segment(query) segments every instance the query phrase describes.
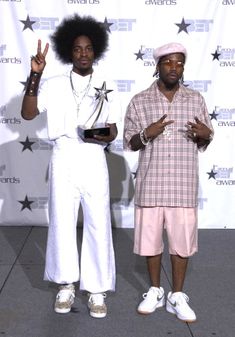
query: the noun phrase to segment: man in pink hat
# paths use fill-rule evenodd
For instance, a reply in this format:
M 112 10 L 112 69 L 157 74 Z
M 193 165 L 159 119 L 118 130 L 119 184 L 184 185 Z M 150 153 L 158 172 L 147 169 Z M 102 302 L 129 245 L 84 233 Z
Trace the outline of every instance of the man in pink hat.
M 198 159 L 198 151 L 204 151 L 212 140 L 213 130 L 204 99 L 200 93 L 183 85 L 183 75 L 187 54 L 185 47 L 178 43 L 169 43 L 154 50 L 153 56 L 156 63 L 156 70 L 154 74 L 157 78 L 150 87 L 135 95 L 130 102 L 127 109 L 124 125 L 124 148 L 134 151 L 139 150 L 139 161 L 136 179 L 135 196 L 135 220 L 134 253 L 146 257 L 147 265 L 151 284 L 149 290 L 143 295 L 143 299 L 136 310 L 141 314 L 149 314 L 166 304 L 166 311 L 176 315 L 178 319 L 187 322 L 197 321 L 195 313 L 188 304 L 190 298 L 183 292 L 183 288 L 189 257 L 198 251 L 197 232 Z M 162 253 L 164 249 L 163 234 L 164 228 L 167 234 L 168 246 L 172 268 L 172 288 L 166 297 L 160 279 Z

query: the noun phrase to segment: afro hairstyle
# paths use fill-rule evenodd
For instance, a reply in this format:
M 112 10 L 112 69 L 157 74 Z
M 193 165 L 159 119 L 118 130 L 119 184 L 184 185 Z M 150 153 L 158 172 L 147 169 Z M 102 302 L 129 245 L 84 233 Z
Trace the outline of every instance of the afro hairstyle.
M 77 14 L 72 15 L 74 16 L 66 17 L 56 29 L 54 33 L 50 36 L 52 43 L 52 47 L 60 61 L 65 64 L 69 64 L 72 63 L 72 51 L 74 40 L 78 37 L 83 35 L 88 37 L 91 41 L 93 47 L 94 53 L 94 57 L 96 61 L 102 58 L 104 54 L 108 47 L 108 34 L 103 23 L 99 22 L 91 16 L 86 16 L 82 17 Z

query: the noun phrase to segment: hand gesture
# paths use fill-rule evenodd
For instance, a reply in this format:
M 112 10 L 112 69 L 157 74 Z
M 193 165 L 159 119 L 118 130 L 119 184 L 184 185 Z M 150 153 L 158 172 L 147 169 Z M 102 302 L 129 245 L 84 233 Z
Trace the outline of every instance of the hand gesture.
M 191 122 L 189 122 L 187 123 L 188 129 L 188 137 L 194 140 L 197 140 L 198 138 L 208 140 L 210 139 L 210 136 L 212 132 L 209 128 L 196 117 L 195 118 L 195 123 Z
M 174 123 L 174 120 L 165 121 L 165 119 L 167 116 L 166 114 L 162 116 L 158 121 L 151 124 L 145 129 L 145 134 L 148 139 L 153 139 L 157 137 L 159 135 L 164 131 L 166 126 L 170 124 Z
M 46 63 L 45 59 L 49 48 L 49 44 L 47 42 L 44 49 L 42 53 L 41 48 L 41 41 L 39 38 L 38 43 L 37 49 L 37 53 L 36 55 L 31 57 L 31 70 L 38 73 L 42 73 L 46 65 Z

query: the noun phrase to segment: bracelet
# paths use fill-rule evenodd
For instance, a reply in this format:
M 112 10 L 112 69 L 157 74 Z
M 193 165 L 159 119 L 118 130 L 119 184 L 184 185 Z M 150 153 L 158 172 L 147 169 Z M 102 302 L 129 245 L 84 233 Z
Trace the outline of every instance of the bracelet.
M 35 72 L 31 70 L 27 85 L 25 94 L 29 96 L 37 96 L 38 92 L 39 85 L 42 74 L 42 73 Z
M 148 139 L 145 133 L 145 129 L 144 129 L 142 130 L 141 130 L 139 134 L 140 138 L 142 144 L 146 146 L 150 141 L 150 139 Z

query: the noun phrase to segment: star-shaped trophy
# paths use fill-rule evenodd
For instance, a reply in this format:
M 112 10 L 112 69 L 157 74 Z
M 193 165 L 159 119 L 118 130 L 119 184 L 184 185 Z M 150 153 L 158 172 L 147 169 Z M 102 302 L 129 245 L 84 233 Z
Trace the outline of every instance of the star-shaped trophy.
M 95 135 L 104 136 L 108 136 L 110 133 L 110 127 L 106 126 L 105 124 L 99 123 L 99 118 L 102 111 L 103 105 L 105 100 L 108 101 L 108 96 L 107 98 L 108 93 L 112 92 L 114 90 L 107 89 L 106 86 L 106 82 L 104 81 L 101 87 L 102 88 L 93 88 L 96 90 L 95 99 L 98 101 L 94 111 L 87 121 L 84 126 L 79 126 L 78 129 L 78 133 L 81 138 L 85 139 L 90 138 L 94 138 Z

